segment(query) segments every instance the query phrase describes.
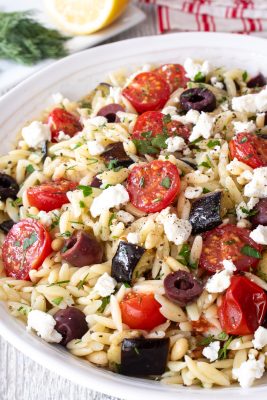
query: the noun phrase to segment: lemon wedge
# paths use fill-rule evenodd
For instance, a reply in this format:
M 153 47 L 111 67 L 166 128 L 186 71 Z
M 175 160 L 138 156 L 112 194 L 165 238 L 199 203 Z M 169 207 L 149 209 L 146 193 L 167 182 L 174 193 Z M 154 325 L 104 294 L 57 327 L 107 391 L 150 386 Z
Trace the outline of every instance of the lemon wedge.
M 58 27 L 68 33 L 76 35 L 85 35 L 99 30 L 107 26 L 120 16 L 125 9 L 129 1 L 130 0 L 45 0 L 45 5 L 49 13 Z

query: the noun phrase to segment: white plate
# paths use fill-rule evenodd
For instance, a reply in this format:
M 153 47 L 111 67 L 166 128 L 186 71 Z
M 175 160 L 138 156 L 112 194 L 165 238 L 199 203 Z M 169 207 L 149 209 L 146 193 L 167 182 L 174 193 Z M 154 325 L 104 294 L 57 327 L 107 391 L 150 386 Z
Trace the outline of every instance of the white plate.
M 51 94 L 59 91 L 70 98 L 78 98 L 84 95 L 91 89 L 110 71 L 123 66 L 131 66 L 149 63 L 183 62 L 186 56 L 208 59 L 216 65 L 225 65 L 229 67 L 238 66 L 254 74 L 260 70 L 267 75 L 267 60 L 266 41 L 262 39 L 235 35 L 207 33 L 180 33 L 176 34 L 141 38 L 124 41 L 98 47 L 68 57 L 48 67 L 20 84 L 0 100 L 0 108 L 2 112 L 0 116 L 0 138 L 2 138 L 1 149 L 2 154 L 9 149 L 11 141 L 19 127 L 23 125 L 26 120 L 38 115 L 50 98 Z M 130 400 L 150 398 L 154 400 L 176 400 L 180 397 L 186 400 L 190 400 L 225 399 L 229 396 L 234 400 L 257 398 L 257 400 L 266 399 L 267 378 L 257 381 L 257 385 L 248 390 L 235 387 L 206 390 L 198 388 L 175 387 L 165 386 L 159 383 L 141 379 L 126 377 L 99 369 L 80 359 L 76 358 L 59 346 L 53 346 L 26 332 L 25 327 L 9 314 L 5 304 L 0 304 L 0 334 L 7 340 L 25 354 L 49 369 L 77 383 L 108 394 Z
M 121 17 L 105 29 L 90 35 L 78 36 L 74 37 L 66 42 L 66 46 L 70 53 L 74 53 L 93 46 L 106 40 L 142 22 L 146 17 L 143 11 L 133 5 L 129 5 Z M 46 60 L 38 63 L 34 66 L 24 66 L 13 62 L 0 59 L 0 95 L 4 93 L 16 84 L 37 71 L 41 68 L 56 61 L 54 60 Z M 43 1 L 29 0 L 4 0 L 0 0 L 0 10 L 2 11 L 9 12 L 27 10 L 34 10 L 35 14 L 33 15 L 42 23 L 51 28 L 57 28 L 52 23 L 47 14 L 44 12 Z

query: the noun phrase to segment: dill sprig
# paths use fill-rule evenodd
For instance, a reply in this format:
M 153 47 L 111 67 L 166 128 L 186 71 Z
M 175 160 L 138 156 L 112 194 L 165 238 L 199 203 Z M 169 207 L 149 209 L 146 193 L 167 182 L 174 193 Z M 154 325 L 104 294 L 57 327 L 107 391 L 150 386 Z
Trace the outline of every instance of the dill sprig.
M 64 46 L 64 42 L 69 38 L 60 34 L 57 30 L 52 29 L 48 29 L 32 18 L 32 11 L 27 11 L 25 12 L 9 12 L 11 13 L 0 12 L 0 58 L 9 59 L 25 65 L 32 65 L 41 60 L 49 58 L 59 58 L 65 56 L 67 52 Z

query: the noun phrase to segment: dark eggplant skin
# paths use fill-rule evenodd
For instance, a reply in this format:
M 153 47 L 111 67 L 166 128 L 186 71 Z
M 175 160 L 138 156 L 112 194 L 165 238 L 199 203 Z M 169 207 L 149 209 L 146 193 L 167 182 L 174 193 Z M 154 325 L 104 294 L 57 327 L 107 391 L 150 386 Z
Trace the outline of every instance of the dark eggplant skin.
M 120 142 L 116 142 L 118 143 L 111 144 L 107 146 L 106 151 L 100 156 L 106 161 L 104 162 L 108 163 L 113 160 L 116 160 L 116 166 L 119 166 L 127 168 L 132 164 L 135 162 L 129 157 L 125 151 L 122 143 Z
M 115 254 L 112 260 L 111 276 L 118 282 L 122 282 L 131 283 L 134 271 L 138 263 L 145 252 L 145 250 L 143 247 L 127 242 L 121 241 Z
M 0 231 L 1 229 L 4 233 L 8 233 L 15 224 L 16 223 L 12 220 L 11 219 L 3 221 L 0 225 Z
M 19 186 L 15 179 L 11 176 L 7 174 L 3 173 L 0 172 L 0 201 L 4 201 L 8 198 L 16 199 L 17 198 L 17 194 L 19 190 Z
M 43 163 L 48 155 L 48 141 L 44 141 L 42 144 L 41 150 L 42 156 L 43 154 L 42 159 L 42 161 Z
M 170 344 L 169 338 L 150 339 L 140 338 L 135 339 L 124 339 L 121 348 L 121 360 L 120 373 L 124 375 L 135 376 L 160 375 L 165 372 Z
M 198 234 L 207 231 L 216 227 L 222 223 L 221 213 L 222 193 L 221 191 L 215 191 L 217 192 L 210 193 L 200 197 L 192 203 L 191 209 L 189 217 L 189 221 L 192 226 L 192 234 Z

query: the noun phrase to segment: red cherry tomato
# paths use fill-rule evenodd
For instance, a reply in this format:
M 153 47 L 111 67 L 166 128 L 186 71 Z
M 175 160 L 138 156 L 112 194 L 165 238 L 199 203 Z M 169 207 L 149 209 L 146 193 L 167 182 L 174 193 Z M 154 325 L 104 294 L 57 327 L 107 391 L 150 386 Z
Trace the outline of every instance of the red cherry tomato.
M 51 142 L 57 142 L 58 137 L 61 130 L 67 135 L 71 136 L 72 138 L 75 134 L 83 129 L 83 127 L 79 120 L 76 116 L 61 108 L 54 108 L 50 113 L 48 117 L 48 123 L 50 127 L 52 137 Z
M 27 195 L 30 205 L 36 207 L 40 210 L 46 211 L 47 212 L 59 208 L 63 205 L 69 202 L 66 193 L 73 190 L 77 188 L 77 183 L 66 180 L 59 180 L 57 181 L 46 182 L 36 186 L 32 187 L 27 190 Z
M 223 269 L 222 261 L 226 259 L 231 259 L 239 271 L 247 271 L 251 267 L 256 268 L 260 259 L 246 254 L 250 249 L 254 250 L 259 257 L 262 250 L 262 246 L 256 243 L 249 237 L 250 231 L 244 228 L 240 228 L 234 225 L 226 224 L 227 225 L 220 226 L 208 232 L 203 235 L 203 248 L 199 263 L 200 267 L 212 273 Z
M 245 335 L 254 333 L 261 324 L 265 316 L 267 309 L 267 297 L 263 289 L 250 280 L 243 276 L 233 276 L 231 279 L 231 284 L 225 293 L 222 299 L 222 302 L 218 310 L 218 314 L 222 330 L 228 334 L 239 335 Z
M 152 330 L 152 329 L 166 321 L 166 318 L 161 314 L 159 310 L 161 306 L 155 299 L 153 294 L 138 293 L 132 292 L 125 296 L 120 305 L 122 316 L 122 321 L 132 329 Z
M 135 207 L 145 212 L 151 213 L 160 211 L 168 206 L 175 198 L 179 192 L 180 188 L 180 177 L 176 166 L 168 161 L 156 160 L 146 164 L 135 166 L 131 171 L 127 181 L 127 189 L 129 194 L 130 200 Z
M 22 220 L 13 226 L 6 237 L 2 247 L 2 256 L 5 269 L 7 276 L 17 279 L 28 280 L 29 278 L 29 271 L 33 269 L 38 269 L 48 255 L 52 252 L 51 245 L 51 240 L 49 234 L 41 224 L 37 221 L 29 218 Z
M 231 157 L 235 158 L 253 168 L 257 168 L 267 166 L 267 140 L 248 133 L 239 133 L 235 138 L 231 140 L 229 144 Z
M 165 115 L 158 111 L 147 111 L 138 117 L 133 130 L 132 136 L 134 139 L 145 140 L 147 139 L 147 135 L 144 133 L 151 132 L 153 133 L 148 137 L 154 137 L 160 134 L 166 133 L 170 136 L 180 136 L 186 140 L 188 140 L 191 132 L 190 132 L 189 128 L 178 121 L 168 120 Z
M 171 93 L 175 91 L 176 89 L 181 88 L 185 88 L 187 83 L 189 79 L 185 77 L 185 70 L 183 66 L 179 64 L 164 64 L 157 68 L 154 72 L 161 76 L 161 78 L 165 80 L 168 84 L 170 88 Z
M 158 75 L 154 73 L 150 72 L 144 72 L 137 75 L 128 86 L 123 89 L 122 93 L 124 97 L 129 100 L 138 113 L 142 113 L 148 111 L 158 110 L 164 106 L 170 95 L 170 90 L 168 84 Z

